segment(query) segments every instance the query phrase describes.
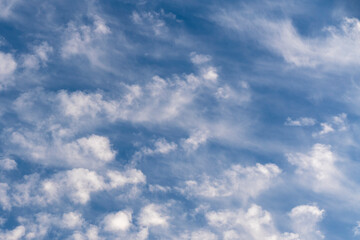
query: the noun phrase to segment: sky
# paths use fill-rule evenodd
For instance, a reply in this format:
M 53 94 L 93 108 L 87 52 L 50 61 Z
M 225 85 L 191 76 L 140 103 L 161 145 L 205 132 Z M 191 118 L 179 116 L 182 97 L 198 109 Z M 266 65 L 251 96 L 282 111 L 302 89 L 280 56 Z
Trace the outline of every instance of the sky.
M 210 240 L 337 240 L 360 239 L 360 149 L 360 3 L 355 0 L 275 0 L 271 1 L 159 0 L 77 0 L 0 0 L 0 240 L 59 239 L 90 240 L 120 239 L 143 240 L 149 239 Z

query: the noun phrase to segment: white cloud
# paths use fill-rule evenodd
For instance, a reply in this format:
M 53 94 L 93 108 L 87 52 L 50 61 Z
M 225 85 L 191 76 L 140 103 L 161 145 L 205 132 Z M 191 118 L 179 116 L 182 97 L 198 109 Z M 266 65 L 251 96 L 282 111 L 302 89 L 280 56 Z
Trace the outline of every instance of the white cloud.
M 83 225 L 84 221 L 81 214 L 77 212 L 67 212 L 69 213 L 64 213 L 62 219 L 61 223 L 63 228 L 73 229 L 81 227 Z
M 295 232 L 288 232 L 282 233 L 275 227 L 275 223 L 270 213 L 254 203 L 247 210 L 239 209 L 235 209 L 212 211 L 206 213 L 206 218 L 209 225 L 218 231 L 223 234 L 223 239 L 232 240 L 238 239 L 259 240 L 269 239 L 278 240 L 310 240 L 323 239 L 323 235 L 318 228 L 318 223 L 323 219 L 324 210 L 321 210 L 315 206 L 307 205 L 303 205 L 293 208 L 289 214 L 288 214 L 291 226 Z
M 320 210 L 317 206 L 307 205 L 301 205 L 292 209 L 289 215 L 290 219 L 291 218 L 293 230 L 300 235 L 300 239 L 305 240 L 310 240 L 325 239 L 324 235 L 319 231 L 317 226 L 318 222 L 322 220 L 325 210 Z
M 355 236 L 359 236 L 360 234 L 360 221 L 357 221 L 357 227 L 356 225 L 353 229 L 353 232 Z
M 312 126 L 316 124 L 316 120 L 312 118 L 302 117 L 298 119 L 294 119 L 294 120 L 289 117 L 288 117 L 285 123 L 285 125 L 290 126 Z
M 162 206 L 154 204 L 149 204 L 142 209 L 140 214 L 139 217 L 138 221 L 142 226 L 147 227 L 156 226 L 167 227 L 168 225 L 168 221 L 169 217 L 165 215 L 165 210 Z
M 208 62 L 212 59 L 211 56 L 207 55 L 197 54 L 196 52 L 192 52 L 190 55 L 191 61 L 192 63 L 197 64 L 203 64 Z
M 197 230 L 199 231 L 194 231 L 196 232 L 191 233 L 191 237 L 188 239 L 193 240 L 217 240 L 218 238 L 215 234 L 209 231 L 203 230 Z
M 167 154 L 172 151 L 176 150 L 177 146 L 178 145 L 170 141 L 170 143 L 166 141 L 167 140 L 162 138 L 155 141 L 154 146 L 155 147 L 154 149 L 146 148 L 143 149 L 144 154 L 150 154 L 148 155 L 154 154 L 158 154 L 156 153 L 163 154 Z
M 46 66 L 47 61 L 48 63 L 49 54 L 53 53 L 53 49 L 47 42 L 43 42 L 41 45 L 35 46 L 33 48 L 33 52 L 34 53 L 30 54 L 23 55 L 23 59 L 22 66 L 29 69 L 39 69 L 41 65 L 42 66 Z
M 131 20 L 138 26 L 141 28 L 141 33 L 144 34 L 148 35 L 155 34 L 155 36 L 163 38 L 166 38 L 169 31 L 169 28 L 167 27 L 166 20 L 176 20 L 176 16 L 175 15 L 171 13 L 167 13 L 162 9 L 158 12 L 153 11 L 149 12 L 138 12 L 134 11 L 131 16 Z
M 131 227 L 132 223 L 132 214 L 130 211 L 124 210 L 125 211 L 120 211 L 116 213 L 111 213 L 105 216 L 104 220 L 103 221 L 105 231 L 114 232 L 122 231 L 126 231 Z
M 105 20 L 100 17 L 96 15 L 94 17 L 95 21 L 94 22 L 95 28 L 94 32 L 100 34 L 110 34 L 111 32 L 110 28 L 107 26 Z
M 247 239 L 251 240 L 278 239 L 285 239 L 278 232 L 274 225 L 274 223 L 270 213 L 264 210 L 258 205 L 252 205 L 246 212 L 241 209 L 231 210 L 215 211 L 211 211 L 206 214 L 206 218 L 210 226 L 211 226 L 223 233 L 225 239 Z
M 12 54 L 0 52 L 0 76 L 4 76 L 12 74 L 15 70 L 17 66 L 17 64 L 14 59 Z
M 312 37 L 302 36 L 294 26 L 291 20 L 287 18 L 279 19 L 266 17 L 260 14 L 253 9 L 248 8 L 238 10 L 231 9 L 222 12 L 214 18 L 215 21 L 228 28 L 234 29 L 240 33 L 246 32 L 248 36 L 250 36 L 254 38 L 272 51 L 282 56 L 285 61 L 295 66 L 302 67 L 332 66 L 357 66 L 360 61 L 359 43 L 360 35 L 360 21 L 355 18 L 344 18 L 338 26 L 329 26 L 322 28 L 322 35 Z
M 114 160 L 116 153 L 111 147 L 109 139 L 103 136 L 91 135 L 91 136 L 78 139 L 75 141 L 66 144 L 62 146 L 64 152 L 65 161 L 69 161 L 72 166 L 72 161 L 77 163 L 74 165 L 83 166 L 94 164 L 97 162 L 105 163 Z
M 98 227 L 94 226 L 90 226 L 86 231 L 87 232 L 83 232 L 77 231 L 67 239 L 71 240 L 101 240 L 105 239 L 99 236 L 99 231 Z
M 59 100 L 59 104 L 62 112 L 67 116 L 74 117 L 72 118 L 78 119 L 81 117 L 91 117 L 93 118 L 97 116 L 97 114 L 102 113 L 102 112 L 110 116 L 110 117 L 115 114 L 119 107 L 115 101 L 107 101 L 103 100 L 103 96 L 98 93 L 90 94 L 86 94 L 80 91 L 74 92 L 69 94 L 65 91 L 60 91 L 57 95 L 57 99 Z M 127 95 L 129 99 L 131 95 Z
M 14 7 L 14 5 L 15 7 L 18 1 L 19 3 L 19 0 L 3 0 L 1 1 L 0 2 L 0 17 L 6 19 L 11 17 L 13 13 L 12 11 Z
M 107 176 L 110 180 L 109 184 L 110 188 L 114 188 L 121 187 L 127 184 L 139 184 L 144 183 L 146 182 L 146 178 L 144 174 L 139 170 L 133 169 L 128 169 L 127 171 L 121 172 L 113 170 L 109 170 L 107 173 Z
M 322 123 L 320 124 L 322 128 L 322 130 L 317 134 L 322 135 L 326 134 L 332 132 L 334 132 L 335 131 L 331 125 L 327 123 Z
M 9 210 L 11 207 L 10 200 L 7 192 L 8 192 L 9 187 L 8 184 L 4 183 L 0 183 L 0 204 L 4 210 Z
M 37 135 L 41 133 L 27 132 L 13 132 L 9 140 L 15 145 L 22 150 L 22 154 L 26 155 L 29 160 L 47 165 L 54 165 L 78 167 L 85 167 L 92 168 L 101 166 L 115 159 L 116 152 L 112 148 L 109 139 L 105 137 L 96 135 L 92 135 L 88 137 L 84 137 L 68 142 L 63 142 L 61 136 L 54 136 L 53 142 L 47 141 L 43 135 Z
M 99 15 L 93 15 L 93 25 L 77 25 L 73 22 L 70 22 L 67 27 L 64 34 L 65 38 L 63 45 L 61 49 L 61 54 L 63 58 L 67 59 L 73 56 L 81 55 L 86 57 L 92 65 L 99 67 L 105 70 L 108 70 L 108 67 L 101 61 L 104 51 L 99 45 L 104 45 L 100 44 L 103 41 L 105 36 L 111 33 L 110 28 L 106 25 L 105 21 Z
M 17 168 L 17 164 L 15 160 L 8 158 L 3 158 L 5 159 L 0 159 L 0 169 L 7 170 L 13 170 Z
M 192 195 L 208 198 L 221 197 L 227 197 L 235 195 L 246 201 L 249 197 L 253 198 L 259 195 L 263 191 L 267 190 L 271 186 L 272 182 L 282 171 L 274 164 L 266 164 L 264 165 L 257 163 L 256 166 L 244 167 L 240 165 L 233 165 L 230 169 L 226 170 L 219 176 L 213 178 L 206 176 L 200 181 L 187 181 L 185 191 Z
M 96 172 L 85 169 L 80 168 L 78 169 L 74 169 L 57 174 L 55 176 L 48 180 L 43 181 L 42 187 L 46 194 L 48 199 L 52 200 L 52 198 L 56 196 L 61 197 L 61 195 L 66 195 L 75 203 L 83 204 L 87 203 L 90 199 L 90 194 L 104 189 L 105 185 L 103 177 L 99 176 Z
M 9 240 L 18 240 L 23 239 L 23 237 L 25 234 L 25 227 L 23 226 L 19 226 L 14 229 L 9 231 L 4 232 L 0 232 L 0 239 Z
M 183 140 L 183 144 L 182 145 L 185 150 L 190 151 L 194 151 L 198 149 L 200 145 L 205 143 L 208 139 L 210 134 L 209 135 L 209 131 L 205 130 L 198 130 L 194 132 L 193 133 L 189 138 Z
M 17 68 L 17 64 L 13 57 L 13 55 L 9 53 L 6 53 L 0 52 L 0 90 L 4 89 L 7 86 L 11 83 L 12 79 L 12 75 L 16 69 Z
M 211 81 L 209 82 L 215 83 L 217 81 L 218 77 L 217 69 L 213 67 L 210 67 L 202 69 L 202 77 L 206 80 Z
M 322 129 L 320 132 L 316 133 L 313 134 L 314 137 L 319 136 L 327 134 L 333 132 L 339 132 L 346 131 L 348 128 L 347 119 L 347 115 L 344 113 L 337 115 L 332 117 L 328 122 L 324 122 L 320 124 L 322 128 Z
M 338 162 L 337 156 L 331 151 L 331 147 L 328 145 L 319 144 L 315 144 L 310 152 L 307 154 L 300 153 L 290 154 L 287 155 L 289 162 L 297 167 L 296 174 L 301 177 L 299 178 L 304 185 L 312 187 L 315 191 L 336 192 L 341 190 L 344 178 L 338 167 L 336 166 L 336 162 Z
M 141 171 L 134 169 L 129 169 L 122 171 L 109 170 L 102 174 L 99 174 L 91 170 L 80 168 L 75 168 L 73 169 L 59 172 L 48 178 L 42 179 L 36 174 L 25 176 L 23 181 L 19 183 L 13 183 L 10 192 L 7 184 L 0 185 L 0 189 L 3 193 L 0 198 L 0 203 L 8 210 L 12 205 L 17 206 L 26 206 L 30 204 L 44 206 L 51 204 L 59 203 L 68 200 L 75 204 L 85 204 L 91 199 L 91 194 L 103 191 L 109 191 L 113 189 L 119 189 L 128 185 L 137 185 L 146 183 L 146 178 Z M 64 218 L 77 218 L 80 222 L 80 215 L 71 212 L 64 216 Z M 125 194 L 132 194 L 128 192 Z

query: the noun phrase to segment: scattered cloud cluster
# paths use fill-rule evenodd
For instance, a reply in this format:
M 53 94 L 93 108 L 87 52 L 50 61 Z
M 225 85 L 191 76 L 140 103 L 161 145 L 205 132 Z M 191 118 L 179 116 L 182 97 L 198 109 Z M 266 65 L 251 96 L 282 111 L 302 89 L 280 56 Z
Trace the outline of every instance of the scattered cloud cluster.
M 350 239 L 360 236 L 360 227 L 357 206 L 360 196 L 354 189 L 358 189 L 358 96 L 357 80 L 359 60 L 360 20 L 353 16 L 345 3 L 337 4 L 343 7 L 341 11 L 326 3 L 292 3 L 279 0 L 230 3 L 223 4 L 180 1 L 152 3 L 148 1 L 50 1 L 0 0 L 0 105 L 0 240 L 61 239 L 92 240 L 118 239 L 249 240 L 293 240 Z

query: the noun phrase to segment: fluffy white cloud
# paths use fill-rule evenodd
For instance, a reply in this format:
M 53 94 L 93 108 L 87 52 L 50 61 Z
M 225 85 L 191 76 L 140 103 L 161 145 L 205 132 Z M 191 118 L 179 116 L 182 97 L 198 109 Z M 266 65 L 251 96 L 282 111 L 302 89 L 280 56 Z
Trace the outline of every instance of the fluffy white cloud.
M 0 90 L 4 89 L 4 88 L 10 84 L 12 75 L 16 69 L 17 68 L 17 64 L 12 54 L 0 52 Z
M 288 215 L 290 219 L 291 226 L 294 232 L 289 232 L 281 233 L 275 226 L 275 224 L 271 215 L 268 211 L 263 210 L 260 206 L 254 204 L 246 210 L 241 209 L 229 210 L 211 211 L 206 213 L 206 218 L 210 226 L 222 233 L 224 239 L 238 239 L 261 240 L 265 239 L 278 240 L 310 240 L 323 239 L 323 235 L 318 228 L 318 223 L 323 219 L 324 210 L 321 210 L 315 206 L 307 205 L 301 205 L 294 208 L 291 211 Z
M 10 192 L 7 184 L 0 185 L 0 190 L 2 193 L 0 198 L 0 202 L 5 209 L 9 209 L 11 205 L 18 206 L 38 205 L 43 206 L 50 204 L 57 204 L 63 202 L 62 200 L 69 200 L 73 203 L 78 204 L 85 204 L 90 200 L 91 194 L 103 191 L 108 191 L 121 188 L 127 185 L 135 185 L 144 184 L 147 180 L 140 170 L 133 169 L 129 169 L 122 171 L 109 170 L 102 174 L 100 174 L 90 170 L 81 168 L 75 168 L 75 169 L 59 172 L 50 177 L 42 180 L 38 174 L 34 174 L 25 176 L 23 181 L 19 183 L 13 183 Z M 75 213 L 70 212 L 62 218 L 68 218 L 67 223 L 71 217 L 75 221 L 81 221 L 80 216 Z M 72 224 L 68 223 L 72 226 L 77 224 Z
M 78 228 L 82 226 L 84 222 L 84 221 L 81 214 L 77 212 L 67 212 L 69 213 L 64 213 L 61 221 L 62 227 L 70 229 Z
M 84 166 L 94 164 L 98 163 L 96 162 L 105 163 L 114 160 L 116 153 L 111 147 L 109 139 L 103 136 L 91 135 L 91 136 L 78 139 L 75 141 L 63 145 L 64 156 L 66 160 L 64 161 L 69 161 L 72 166 L 73 164 L 71 163 L 75 162 L 77 163 L 73 165 Z
M 53 143 L 46 140 L 44 135 L 39 135 L 42 133 L 24 132 L 12 132 L 10 140 L 16 147 L 21 149 L 23 154 L 30 160 L 47 165 L 59 165 L 77 167 L 85 167 L 92 168 L 101 166 L 115 159 L 116 152 L 111 147 L 109 139 L 105 137 L 96 135 L 92 135 L 74 140 L 69 142 L 63 142 L 61 136 L 57 135 L 54 136 Z M 60 129 L 60 135 L 62 129 Z
M 127 184 L 139 184 L 144 183 L 146 182 L 146 178 L 144 174 L 139 170 L 135 169 L 128 169 L 127 171 L 121 172 L 113 170 L 109 170 L 107 173 L 107 177 L 110 179 L 109 184 L 109 188 L 114 188 L 121 187 Z
M 3 158 L 5 159 L 0 159 L 0 169 L 7 170 L 13 170 L 17 168 L 17 164 L 15 160 L 8 158 Z
M 142 226 L 147 227 L 156 226 L 167 227 L 168 225 L 168 221 L 169 217 L 165 214 L 165 210 L 162 206 L 154 204 L 149 204 L 142 209 L 140 214 L 139 217 L 138 221 Z
M 210 240 L 217 240 L 218 238 L 215 234 L 209 231 L 203 230 L 199 230 L 197 231 L 196 231 L 190 234 L 192 235 L 187 239 L 192 240 L 205 240 L 203 239 Z
M 49 180 L 45 180 L 42 186 L 45 192 L 50 199 L 55 196 L 67 195 L 74 203 L 84 204 L 89 201 L 91 193 L 99 191 L 105 189 L 105 184 L 103 178 L 94 172 L 84 169 L 78 168 L 80 169 L 74 169 L 61 173 L 57 174 Z
M 65 37 L 63 45 L 61 49 L 61 54 L 63 58 L 67 59 L 73 56 L 80 55 L 86 57 L 92 65 L 99 67 L 105 70 L 109 68 L 101 61 L 101 58 L 104 53 L 103 49 L 99 45 L 103 40 L 105 36 L 111 33 L 110 28 L 106 24 L 104 19 L 97 15 L 92 16 L 93 20 L 93 25 L 78 25 L 72 21 L 68 25 L 64 35 Z
M 197 54 L 196 52 L 192 52 L 190 55 L 191 59 L 191 62 L 195 64 L 203 64 L 208 62 L 212 59 L 211 56 L 207 55 Z
M 116 213 L 111 213 L 105 216 L 104 220 L 103 221 L 105 231 L 114 232 L 122 231 L 126 231 L 131 227 L 132 223 L 132 214 L 130 211 L 124 210 L 125 211 L 120 211 Z
M 14 229 L 9 231 L 4 232 L 0 232 L 0 239 L 9 240 L 18 240 L 23 239 L 23 237 L 25 234 L 25 227 L 23 226 L 19 226 Z
M 0 76 L 8 75 L 12 74 L 15 70 L 17 66 L 17 64 L 14 59 L 12 55 L 12 54 L 0 52 Z
M 301 205 L 292 209 L 289 215 L 292 222 L 292 226 L 294 231 L 299 234 L 301 240 L 310 240 L 325 239 L 324 235 L 319 231 L 317 226 L 318 222 L 322 220 L 325 211 L 320 209 L 316 206 L 308 205 Z
M 48 61 L 49 55 L 53 52 L 53 48 L 46 42 L 44 42 L 40 45 L 36 46 L 33 47 L 33 52 L 34 53 L 30 54 L 23 55 L 23 59 L 22 66 L 29 69 L 39 69 L 41 65 L 42 66 L 45 66 Z
M 182 145 L 185 150 L 190 151 L 194 151 L 199 148 L 200 145 L 205 143 L 208 139 L 210 134 L 206 129 L 204 130 L 198 130 L 192 133 L 192 134 L 189 138 L 185 139 L 184 140 Z
M 257 196 L 263 191 L 267 190 L 271 186 L 272 182 L 282 171 L 274 164 L 267 164 L 263 165 L 258 163 L 254 166 L 244 167 L 240 165 L 234 165 L 229 169 L 225 170 L 220 176 L 212 178 L 208 176 L 203 177 L 202 181 L 187 181 L 185 191 L 192 195 L 208 198 L 219 197 L 227 197 L 235 195 L 245 200 L 251 197 L 253 198 Z
M 156 140 L 154 144 L 154 149 L 146 148 L 143 149 L 144 154 L 148 154 L 148 155 L 160 153 L 158 154 L 167 154 L 172 151 L 176 150 L 177 146 L 178 145 L 172 142 L 170 142 L 170 143 L 166 141 L 167 140 L 162 138 L 157 140 Z
M 338 160 L 337 156 L 331 151 L 331 147 L 327 145 L 319 144 L 315 144 L 310 152 L 307 154 L 300 153 L 290 154 L 287 155 L 289 162 L 297 167 L 296 174 L 300 176 L 301 182 L 307 186 L 311 186 L 315 191 L 336 192 L 342 189 L 342 181 L 344 181 L 344 177 L 336 165 L 336 163 Z
M 251 240 L 278 239 L 284 239 L 274 226 L 274 223 L 270 213 L 264 210 L 258 205 L 253 205 L 246 211 L 241 209 L 235 210 L 211 211 L 206 214 L 206 218 L 210 226 L 211 226 L 223 233 L 223 239 L 247 239 Z

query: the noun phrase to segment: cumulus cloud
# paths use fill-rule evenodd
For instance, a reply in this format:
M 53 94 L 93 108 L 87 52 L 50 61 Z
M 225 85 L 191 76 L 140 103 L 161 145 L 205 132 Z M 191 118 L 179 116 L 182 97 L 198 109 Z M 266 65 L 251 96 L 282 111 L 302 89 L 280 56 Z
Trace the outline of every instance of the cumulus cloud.
M 106 215 L 103 221 L 105 231 L 114 232 L 123 231 L 127 231 L 130 227 L 132 224 L 132 214 L 130 211 L 124 210 L 125 211 L 120 211 L 116 213 L 111 213 L 107 215 Z
M 2 90 L 5 88 L 10 84 L 11 84 L 12 79 L 12 75 L 15 71 L 17 67 L 17 64 L 12 54 L 0 52 L 0 90 Z
M 61 220 L 62 227 L 69 229 L 72 229 L 81 227 L 83 225 L 84 221 L 81 214 L 77 212 L 69 212 L 63 214 L 62 221 Z
M 154 149 L 146 148 L 143 149 L 144 154 L 150 155 L 155 154 L 167 154 L 172 151 L 176 150 L 177 146 L 178 145 L 173 142 L 167 142 L 166 139 L 161 138 L 161 139 L 156 140 L 154 144 Z
M 245 211 L 242 209 L 233 210 L 229 210 L 211 211 L 206 214 L 206 218 L 210 226 L 212 226 L 223 234 L 223 239 L 246 239 L 253 240 L 274 239 L 289 240 L 295 238 L 288 238 L 294 236 L 293 234 L 280 234 L 275 227 L 271 214 L 267 211 L 263 210 L 260 206 L 254 204 Z
M 7 170 L 13 170 L 17 168 L 17 164 L 16 161 L 10 158 L 3 158 L 5 159 L 0 159 L 0 169 Z
M 288 126 L 312 126 L 316 124 L 316 120 L 312 118 L 302 117 L 298 119 L 294 119 L 294 120 L 289 117 L 286 120 L 285 125 Z
M 212 59 L 210 55 L 206 55 L 198 54 L 195 52 L 191 52 L 190 56 L 191 60 L 192 63 L 197 64 L 203 64 L 208 62 Z
M 93 25 L 84 25 L 78 24 L 74 22 L 69 22 L 64 35 L 65 37 L 63 45 L 61 49 L 61 54 L 64 59 L 68 59 L 74 56 L 84 56 L 88 59 L 91 64 L 105 70 L 109 68 L 105 65 L 104 65 L 101 59 L 104 54 L 103 48 L 99 47 L 99 42 L 104 41 L 105 36 L 111 33 L 110 28 L 106 24 L 105 20 L 97 15 L 92 16 L 93 20 Z
M 22 150 L 22 154 L 26 154 L 29 160 L 47 165 L 60 165 L 76 167 L 97 167 L 105 164 L 115 159 L 116 152 L 111 147 L 110 140 L 106 137 L 95 135 L 84 137 L 68 142 L 63 142 L 61 138 L 54 139 L 54 142 L 46 142 L 42 135 L 39 135 L 35 133 L 27 132 L 13 132 L 11 135 L 11 142 Z
M 49 59 L 49 54 L 53 53 L 53 49 L 47 42 L 43 42 L 42 44 L 33 47 L 33 53 L 31 54 L 27 54 L 22 56 L 22 66 L 28 69 L 34 69 L 36 70 L 43 66 L 45 66 Z
M 297 175 L 301 176 L 301 180 L 305 185 L 310 186 L 317 191 L 332 192 L 336 192 L 342 189 L 342 181 L 344 181 L 344 177 L 336 165 L 338 161 L 338 157 L 331 151 L 331 147 L 328 145 L 319 144 L 315 144 L 309 153 L 307 154 L 300 153 L 290 154 L 287 155 L 289 162 L 297 167 L 296 172 Z
M 199 148 L 200 145 L 205 143 L 208 139 L 210 134 L 206 129 L 204 130 L 200 130 L 200 129 L 191 134 L 189 138 L 183 140 L 183 141 L 182 145 L 185 150 L 189 151 L 193 151 Z
M 154 226 L 167 227 L 168 225 L 168 221 L 169 217 L 165 213 L 166 209 L 163 207 L 159 205 L 153 204 L 149 204 L 142 209 L 138 220 L 140 224 L 141 225 L 145 227 L 150 227 Z
M 0 232 L 0 239 L 13 240 L 18 240 L 23 239 L 23 237 L 25 234 L 25 227 L 23 226 L 18 226 L 12 230 L 3 232 Z
M 244 167 L 240 165 L 234 165 L 229 169 L 225 170 L 220 176 L 214 177 L 205 176 L 199 181 L 190 180 L 186 182 L 185 192 L 191 195 L 208 198 L 221 197 L 227 197 L 235 195 L 240 197 L 241 199 L 246 200 L 249 198 L 254 198 L 270 187 L 272 183 L 281 172 L 281 170 L 274 164 L 267 164 L 263 165 L 258 163 L 254 166 Z
M 42 179 L 38 174 L 26 175 L 23 180 L 19 182 L 15 182 L 11 184 L 12 188 L 9 189 L 8 184 L 2 183 L 0 186 L 1 195 L 0 202 L 4 209 L 9 209 L 13 206 L 25 206 L 34 205 L 43 206 L 61 203 L 68 200 L 74 204 L 83 205 L 90 201 L 91 195 L 103 191 L 110 191 L 114 189 L 119 190 L 130 184 L 134 186 L 146 183 L 146 179 L 140 170 L 133 169 L 129 169 L 122 171 L 109 170 L 101 174 L 84 168 L 76 168 L 59 172 L 48 178 Z M 81 221 L 80 215 L 75 212 L 71 212 L 63 216 L 63 221 L 74 227 Z M 73 223 L 70 223 L 72 218 Z
M 325 211 L 320 209 L 316 206 L 308 205 L 301 205 L 292 209 L 289 214 L 290 220 L 291 218 L 292 226 L 294 231 L 300 235 L 300 239 L 307 240 L 312 240 L 323 239 L 325 238 L 317 226 L 318 222 L 322 220 Z
M 109 100 L 104 98 L 103 94 L 99 93 L 90 93 L 78 92 L 68 93 L 63 91 L 58 94 L 58 100 L 64 114 L 77 119 L 84 117 L 90 117 L 94 118 L 100 114 L 107 117 L 110 121 L 121 120 L 126 120 L 136 122 L 156 122 L 167 121 L 178 117 L 194 104 L 196 96 L 198 90 L 205 87 L 211 88 L 213 83 L 217 80 L 218 76 L 216 69 L 211 67 L 203 70 L 202 75 L 198 76 L 193 74 L 185 75 L 181 78 L 175 75 L 174 79 L 164 79 L 158 76 L 154 76 L 151 81 L 144 86 L 136 85 L 123 85 L 123 93 L 120 98 Z
M 293 208 L 288 215 L 291 227 L 294 232 L 286 232 L 282 233 L 278 230 L 271 214 L 258 205 L 252 204 L 247 210 L 242 209 L 210 211 L 206 213 L 206 218 L 209 225 L 223 235 L 221 239 L 239 239 L 260 240 L 267 239 L 290 240 L 301 240 L 322 239 L 325 237 L 318 228 L 318 224 L 323 218 L 324 211 L 313 205 L 301 205 Z

